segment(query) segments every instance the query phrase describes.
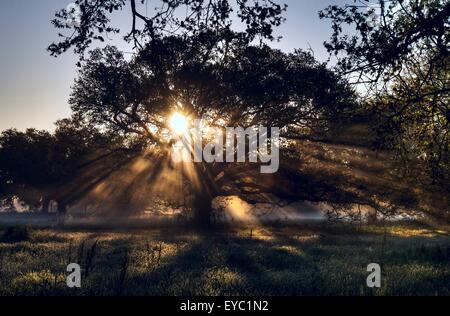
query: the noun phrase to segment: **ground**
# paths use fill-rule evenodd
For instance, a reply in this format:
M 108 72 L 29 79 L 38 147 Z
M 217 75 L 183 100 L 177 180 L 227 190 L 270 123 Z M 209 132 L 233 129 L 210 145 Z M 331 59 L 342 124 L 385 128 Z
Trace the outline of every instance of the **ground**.
M 213 232 L 204 233 L 178 228 L 136 230 L 130 231 L 101 231 L 41 229 L 31 229 L 15 236 L 16 240 L 4 240 L 0 244 L 0 295 L 270 295 L 450 295 L 450 236 L 448 227 L 434 228 L 426 225 L 408 222 L 374 226 L 335 224 L 306 224 L 287 227 L 246 227 L 230 229 L 217 229 Z M 66 285 L 66 266 L 72 262 L 79 263 L 83 268 L 82 288 L 69 290 Z M 366 270 L 369 263 L 380 263 L 382 270 L 382 288 L 372 289 L 366 286 L 366 279 L 369 274 Z

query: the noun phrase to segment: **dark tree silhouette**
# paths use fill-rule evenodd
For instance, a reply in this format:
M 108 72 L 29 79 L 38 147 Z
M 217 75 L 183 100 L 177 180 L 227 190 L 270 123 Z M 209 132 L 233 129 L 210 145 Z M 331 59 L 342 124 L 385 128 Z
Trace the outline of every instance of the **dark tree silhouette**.
M 8 199 L 11 203 L 14 196 L 19 196 L 27 204 L 33 206 L 39 205 L 42 196 L 41 193 L 51 180 L 51 171 L 52 167 L 49 155 L 53 144 L 52 136 L 48 132 L 29 129 L 23 133 L 16 130 L 8 130 L 3 132 L 0 139 L 0 175 L 3 188 L 1 191 L 1 199 Z
M 122 140 L 113 134 L 103 134 L 93 127 L 83 126 L 75 121 L 65 119 L 57 122 L 57 127 L 54 134 L 44 131 L 29 129 L 25 132 L 20 132 L 16 130 L 7 130 L 2 133 L 0 139 L 0 181 L 2 188 L 0 198 L 12 204 L 12 198 L 17 197 L 28 205 L 36 209 L 41 208 L 42 212 L 47 213 L 51 201 L 56 201 L 58 205 L 58 211 L 64 214 L 67 204 L 71 202 L 64 190 L 64 186 L 73 178 L 78 176 L 79 170 L 100 157 L 104 157 L 115 148 L 124 148 Z
M 274 28 L 283 22 L 282 14 L 286 7 L 271 1 L 244 1 L 192 0 L 161 1 L 159 7 L 144 15 L 135 0 L 81 1 L 75 2 L 81 6 L 80 24 L 68 26 L 65 22 L 71 13 L 64 10 L 57 13 L 53 24 L 60 29 L 70 28 L 72 34 L 49 46 L 50 54 L 57 56 L 71 48 L 81 57 L 79 77 L 76 81 L 70 101 L 74 113 L 80 121 L 94 125 L 143 144 L 158 167 L 162 163 L 154 156 L 165 155 L 172 142 L 167 136 L 169 115 L 177 109 L 193 119 L 205 118 L 209 125 L 218 127 L 263 125 L 281 127 L 285 141 L 312 136 L 319 131 L 326 132 L 331 128 L 329 122 L 348 113 L 353 107 L 354 92 L 343 79 L 318 62 L 308 53 L 300 51 L 288 55 L 264 45 L 264 40 L 275 40 Z M 192 208 L 197 214 L 198 219 L 205 224 L 209 223 L 212 198 L 220 194 L 241 194 L 242 190 L 219 182 L 238 183 L 241 187 L 257 186 L 259 191 L 294 197 L 295 180 L 291 179 L 291 187 L 277 188 L 273 176 L 251 182 L 238 180 L 245 177 L 241 168 L 212 164 L 194 163 L 193 168 L 201 181 L 192 178 L 192 173 L 184 176 L 191 183 L 189 195 L 193 195 Z M 134 44 L 135 53 L 129 62 L 116 48 L 94 49 L 86 61 L 84 53 L 94 40 L 104 41 L 104 34 L 121 32 L 111 26 L 109 18 L 112 12 L 123 9 L 130 9 L 132 23 L 129 31 L 124 34 L 126 40 Z M 118 204 L 130 201 L 131 194 L 125 194 Z M 238 32 L 235 25 L 241 23 L 247 27 Z M 152 169 L 150 179 L 155 178 L 159 170 Z M 253 168 L 246 165 L 247 175 L 253 173 Z M 133 184 L 142 182 L 135 177 Z M 252 46 L 258 38 L 259 46 Z
M 234 45 L 233 55 L 217 63 L 215 59 L 203 60 L 199 47 L 178 38 L 172 37 L 165 39 L 156 51 L 153 45 L 141 51 L 137 57 L 128 62 L 115 47 L 94 50 L 79 72 L 70 101 L 74 113 L 83 120 L 128 135 L 143 137 L 146 141 L 156 145 L 164 145 L 163 134 L 168 127 L 167 123 L 171 113 L 181 104 L 184 113 L 193 118 L 205 118 L 213 125 L 246 127 L 258 124 L 283 128 L 285 137 L 300 138 L 319 130 L 325 131 L 329 122 L 353 109 L 354 93 L 345 81 L 317 61 L 308 53 L 300 51 L 289 54 L 263 46 Z M 159 73 L 160 61 L 164 64 L 164 74 Z
M 168 37 L 156 41 L 139 52 L 136 57 L 129 61 L 114 47 L 94 50 L 82 65 L 70 101 L 74 114 L 83 121 L 120 134 L 127 138 L 137 138 L 146 143 L 149 149 L 167 151 L 172 143 L 172 139 L 166 136 L 169 132 L 168 119 L 173 111 L 180 111 L 192 119 L 204 119 L 209 125 L 223 129 L 228 126 L 250 127 L 256 125 L 281 127 L 284 142 L 310 136 L 320 131 L 326 132 L 330 122 L 352 109 L 354 94 L 345 81 L 314 59 L 309 52 L 297 51 L 289 55 L 265 46 L 252 46 L 242 42 L 229 43 L 229 54 L 218 59 L 215 54 L 206 60 L 202 52 L 203 45 L 200 39 L 186 41 L 179 37 Z M 219 165 L 194 164 L 195 172 L 200 176 L 200 182 L 191 180 L 191 192 L 194 196 L 194 209 L 202 221 L 208 221 L 212 200 L 216 195 L 237 194 L 246 199 L 246 194 L 237 188 L 227 192 L 221 189 L 227 181 L 236 183 L 245 177 L 242 168 Z M 241 187 L 256 186 L 259 192 L 276 193 L 293 198 L 294 180 L 285 191 L 277 189 L 272 176 L 252 183 L 240 182 Z M 247 166 L 247 175 L 254 173 L 252 167 Z M 225 183 L 217 183 L 217 176 Z M 161 64 L 165 71 L 161 73 Z
M 52 23 L 58 29 L 70 29 L 69 35 L 59 34 L 61 41 L 51 44 L 48 49 L 54 57 L 73 47 L 76 53 L 82 57 L 86 49 L 95 41 L 103 42 L 108 33 L 119 33 L 120 30 L 110 25 L 110 16 L 115 11 L 126 9 L 130 11 L 130 29 L 126 32 L 124 37 L 126 41 L 133 42 L 135 48 L 143 48 L 148 43 L 165 36 L 177 34 L 186 38 L 213 34 L 217 41 L 228 42 L 238 38 L 249 43 L 256 38 L 274 40 L 273 28 L 281 24 L 283 20 L 281 15 L 287 6 L 279 4 L 272 0 L 259 1 L 255 0 L 237 0 L 233 1 L 211 0 L 183 0 L 161 1 L 149 12 L 140 12 L 143 4 L 149 5 L 145 0 L 138 1 L 132 0 L 106 0 L 102 1 L 84 0 L 75 0 L 81 11 L 80 23 L 74 25 L 66 22 L 73 14 L 65 9 L 58 12 Z M 241 32 L 232 32 L 233 26 L 240 22 L 247 27 Z
M 392 1 L 380 0 L 374 5 L 367 0 L 359 1 L 354 0 L 354 5 L 339 6 L 334 5 L 320 12 L 320 17 L 332 20 L 333 34 L 330 41 L 324 44 L 329 52 L 341 57 L 338 63 L 339 67 L 346 73 L 355 75 L 358 83 L 384 83 L 401 73 L 410 60 L 419 56 L 427 56 L 433 61 L 437 62 L 448 56 L 450 36 L 449 31 L 450 4 L 444 0 L 417 1 L 413 0 L 398 0 Z M 348 35 L 346 26 L 356 29 L 356 35 Z

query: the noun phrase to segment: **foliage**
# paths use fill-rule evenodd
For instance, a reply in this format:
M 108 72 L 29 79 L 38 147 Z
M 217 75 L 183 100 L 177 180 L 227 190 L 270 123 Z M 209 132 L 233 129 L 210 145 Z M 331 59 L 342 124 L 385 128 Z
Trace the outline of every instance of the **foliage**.
M 450 80 L 450 75 L 448 71 L 450 59 L 446 59 L 439 67 L 430 67 L 427 61 L 410 61 L 409 71 L 404 73 L 401 78 L 393 80 L 391 89 L 385 92 L 376 105 L 379 114 L 378 139 L 383 141 L 379 145 L 395 149 L 400 161 L 407 162 L 408 166 L 419 162 L 430 175 L 433 182 L 441 185 L 445 189 L 449 189 L 446 184 L 450 183 L 450 111 L 449 107 L 450 101 L 450 94 L 444 90 Z M 442 88 L 442 92 L 436 91 Z M 427 75 L 428 70 L 432 71 Z
M 418 163 L 417 157 L 421 158 L 433 181 L 444 184 L 440 186 L 446 189 L 450 167 L 448 155 L 449 147 L 449 74 L 448 69 L 450 33 L 450 2 L 443 0 L 403 0 L 389 1 L 379 0 L 376 6 L 370 6 L 368 1 L 360 1 L 359 5 L 331 6 L 320 12 L 321 17 L 332 19 L 333 33 L 330 41 L 325 44 L 329 52 L 338 56 L 338 66 L 343 73 L 350 75 L 355 83 L 364 84 L 369 97 L 369 111 L 375 111 L 378 116 L 378 137 L 377 147 L 395 148 L 405 166 L 411 166 L 409 162 Z M 352 28 L 357 32 L 352 36 L 347 35 L 345 25 Z
M 300 50 L 289 54 L 264 46 L 253 46 L 242 43 L 229 44 L 228 53 L 218 58 L 213 55 L 206 60 L 202 54 L 202 45 L 195 41 L 185 41 L 178 37 L 169 37 L 142 50 L 136 57 L 129 61 L 113 46 L 94 50 L 83 65 L 74 86 L 70 101 L 74 113 L 85 121 L 128 136 L 145 138 L 149 143 L 164 146 L 164 136 L 167 132 L 167 119 L 174 110 L 182 111 L 192 119 L 203 118 L 211 125 L 222 126 L 277 126 L 283 129 L 285 137 L 294 138 L 318 130 L 326 130 L 327 123 L 349 113 L 354 105 L 354 93 L 343 79 L 315 60 L 311 54 Z
M 83 121 L 120 135 L 127 139 L 136 139 L 146 143 L 148 149 L 165 152 L 173 142 L 168 124 L 170 115 L 177 110 L 193 120 L 202 118 L 207 125 L 223 129 L 227 127 L 276 126 L 281 129 L 283 140 L 298 139 L 313 133 L 329 131 L 329 124 L 350 112 L 354 106 L 354 93 L 345 80 L 314 59 L 311 54 L 299 50 L 289 55 L 264 45 L 254 46 L 238 41 L 229 44 L 225 54 L 203 54 L 206 38 L 185 40 L 179 37 L 167 37 L 161 40 L 155 40 L 128 62 L 114 46 L 94 50 L 89 59 L 83 62 L 70 99 L 73 113 Z M 196 164 L 195 168 L 200 181 L 185 173 L 190 189 L 195 197 L 194 206 L 188 208 L 199 212 L 197 219 L 210 220 L 211 199 L 222 192 L 219 185 L 208 179 L 214 179 L 228 168 L 223 164 L 200 167 Z M 246 173 L 253 172 L 250 167 Z M 229 176 L 232 170 L 226 170 Z
M 357 1 L 362 5 L 331 6 L 320 13 L 321 18 L 331 18 L 334 34 L 325 47 L 339 59 L 335 72 L 317 61 L 310 54 L 299 50 L 289 54 L 270 48 L 265 41 L 275 40 L 274 29 L 282 23 L 284 7 L 273 1 L 237 0 L 234 5 L 229 1 L 180 0 L 160 2 L 161 6 L 144 15 L 134 0 L 118 0 L 98 1 L 78 0 L 82 13 L 80 25 L 65 25 L 69 12 L 61 10 L 52 24 L 58 28 L 71 28 L 72 35 L 49 47 L 50 53 L 56 57 L 72 47 L 81 58 L 79 75 L 73 88 L 70 103 L 76 119 L 80 122 L 118 136 L 128 145 L 141 149 L 167 149 L 172 143 L 168 131 L 167 121 L 173 111 L 179 111 L 193 119 L 204 118 L 211 127 L 264 125 L 282 127 L 283 147 L 291 158 L 298 156 L 298 152 L 292 153 L 293 140 L 319 135 L 332 135 L 355 114 L 362 115 L 354 100 L 358 97 L 350 83 L 364 84 L 368 95 L 368 119 L 376 117 L 377 149 L 384 148 L 396 149 L 403 161 L 417 162 L 417 156 L 425 157 L 426 167 L 435 182 L 446 183 L 448 167 L 448 34 L 449 3 L 441 0 L 407 1 L 379 1 L 377 9 L 369 5 L 369 1 Z M 129 32 L 125 33 L 125 39 L 134 44 L 134 54 L 128 59 L 116 48 L 110 46 L 92 51 L 86 60 L 83 55 L 95 40 L 104 41 L 103 35 L 121 31 L 110 26 L 111 13 L 129 7 L 131 11 L 132 24 Z M 205 206 L 219 193 L 213 180 L 225 170 L 220 166 L 195 165 L 203 183 L 196 191 L 203 195 Z M 301 176 L 287 167 L 278 183 L 288 182 L 295 183 Z M 351 37 L 345 34 L 345 24 L 356 33 Z M 240 22 L 247 26 L 241 31 L 235 24 Z M 225 178 L 235 176 L 228 173 Z
M 28 205 L 37 208 L 41 206 L 45 212 L 51 199 L 58 200 L 58 189 L 86 163 L 95 156 L 105 151 L 114 150 L 114 144 L 120 144 L 121 140 L 117 136 L 102 133 L 97 129 L 87 126 L 83 126 L 77 121 L 66 119 L 57 122 L 54 134 L 48 132 L 31 129 L 21 132 L 13 129 L 4 131 L 0 137 L 0 183 L 2 184 L 1 199 L 7 199 L 11 205 L 13 197 L 17 197 Z
M 426 0 L 422 1 L 408 0 L 396 0 L 392 1 L 378 0 L 376 5 L 370 5 L 370 1 L 363 0 L 354 5 L 339 6 L 333 5 L 320 12 L 320 17 L 331 19 L 332 23 L 333 34 L 330 41 L 324 44 L 329 52 L 341 57 L 338 64 L 343 71 L 357 75 L 360 82 L 377 83 L 382 82 L 386 83 L 394 76 L 402 72 L 403 68 L 413 56 L 427 52 L 431 60 L 439 60 L 448 55 L 448 44 L 450 40 L 449 26 L 450 4 L 444 0 Z M 352 36 L 347 35 L 345 25 L 353 27 L 357 33 Z
M 25 132 L 20 132 L 16 130 L 8 130 L 3 132 L 0 139 L 0 181 L 3 185 L 2 195 L 1 198 L 10 198 L 15 195 L 20 192 L 21 199 L 29 205 L 35 205 L 39 204 L 39 194 L 35 189 L 43 187 L 52 180 L 52 165 L 49 154 L 53 145 L 53 138 L 48 132 L 29 129 Z
M 132 23 L 129 30 L 124 37 L 126 41 L 133 42 L 135 48 L 141 48 L 152 41 L 170 35 L 176 34 L 186 38 L 200 36 L 204 34 L 214 34 L 218 38 L 229 41 L 234 38 L 240 38 L 249 43 L 256 38 L 274 40 L 273 28 L 280 25 L 284 20 L 281 15 L 287 7 L 270 0 L 263 1 L 251 0 L 237 0 L 233 1 L 211 0 L 178 0 L 172 1 L 164 0 L 153 10 L 144 14 L 140 12 L 144 3 L 148 5 L 145 0 L 141 0 L 141 7 L 133 0 L 107 0 L 103 1 L 81 0 L 74 1 L 80 7 L 81 15 L 79 25 L 68 25 L 67 21 L 71 13 L 66 9 L 57 12 L 52 24 L 59 29 L 70 29 L 71 35 L 59 34 L 61 41 L 50 45 L 48 49 L 52 55 L 57 56 L 73 47 L 76 53 L 82 57 L 85 51 L 93 41 L 104 42 L 104 37 L 111 33 L 119 33 L 120 30 L 110 25 L 110 17 L 113 12 L 126 9 L 131 11 Z M 231 32 L 236 23 L 235 19 L 245 26 L 244 30 L 240 32 Z

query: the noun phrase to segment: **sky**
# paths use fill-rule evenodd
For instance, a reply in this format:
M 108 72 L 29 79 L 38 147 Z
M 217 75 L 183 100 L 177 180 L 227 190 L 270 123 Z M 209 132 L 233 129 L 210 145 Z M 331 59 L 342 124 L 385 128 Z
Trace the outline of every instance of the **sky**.
M 58 9 L 66 8 L 72 0 L 0 0 L 0 131 L 10 128 L 21 130 L 28 128 L 46 129 L 52 131 L 56 120 L 70 116 L 70 108 L 68 102 L 72 84 L 76 76 L 76 65 L 77 58 L 73 53 L 68 52 L 56 58 L 50 56 L 46 49 L 48 45 L 57 39 L 57 30 L 49 23 Z M 331 29 L 329 21 L 319 19 L 318 12 L 329 5 L 347 3 L 352 0 L 280 0 L 289 6 L 285 14 L 286 22 L 275 31 L 283 37 L 282 41 L 270 44 L 274 47 L 287 51 L 292 51 L 297 48 L 313 50 L 316 58 L 321 61 L 325 61 L 329 57 L 322 43 L 331 36 Z M 124 31 L 128 31 L 131 24 L 131 15 L 128 10 L 114 15 L 113 23 Z M 107 43 L 113 45 L 124 45 L 116 38 Z

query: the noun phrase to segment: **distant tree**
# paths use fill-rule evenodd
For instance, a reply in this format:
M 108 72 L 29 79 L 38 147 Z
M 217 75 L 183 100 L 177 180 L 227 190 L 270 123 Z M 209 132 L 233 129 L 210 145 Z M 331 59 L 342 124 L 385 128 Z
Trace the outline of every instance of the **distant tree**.
M 330 41 L 325 44 L 329 52 L 338 57 L 338 67 L 342 73 L 349 76 L 354 83 L 363 85 L 368 94 L 370 112 L 375 108 L 379 117 L 377 146 L 397 149 L 398 156 L 403 158 L 415 155 L 413 161 L 418 162 L 417 156 L 425 162 L 433 181 L 445 182 L 450 168 L 448 157 L 449 145 L 449 105 L 450 90 L 449 81 L 450 3 L 444 0 L 406 0 L 386 1 L 382 0 L 371 4 L 370 1 L 354 1 L 355 5 L 331 6 L 320 12 L 320 17 L 332 19 L 333 34 Z M 347 35 L 350 29 L 356 31 L 354 35 Z
M 79 169 L 100 155 L 114 150 L 114 143 L 120 142 L 117 137 L 100 133 L 97 129 L 82 126 L 74 121 L 66 119 L 57 122 L 57 126 L 54 134 L 29 128 L 26 132 L 20 132 L 14 129 L 5 131 L 0 135 L 0 172 L 1 194 L 0 199 L 12 202 L 12 198 L 16 197 L 34 209 L 40 208 L 44 213 L 48 211 L 51 200 L 58 201 L 58 211 L 64 214 L 67 203 L 61 193 L 61 188 L 74 177 L 76 176 Z
M 8 130 L 2 133 L 0 140 L 0 171 L 1 181 L 3 185 L 2 198 L 8 198 L 12 202 L 11 198 L 17 196 L 28 205 L 35 207 L 39 205 L 42 197 L 41 192 L 44 187 L 51 181 L 52 175 L 51 171 L 52 167 L 50 159 L 53 143 L 53 138 L 48 132 L 29 129 L 25 132 L 20 132 L 16 130 Z

